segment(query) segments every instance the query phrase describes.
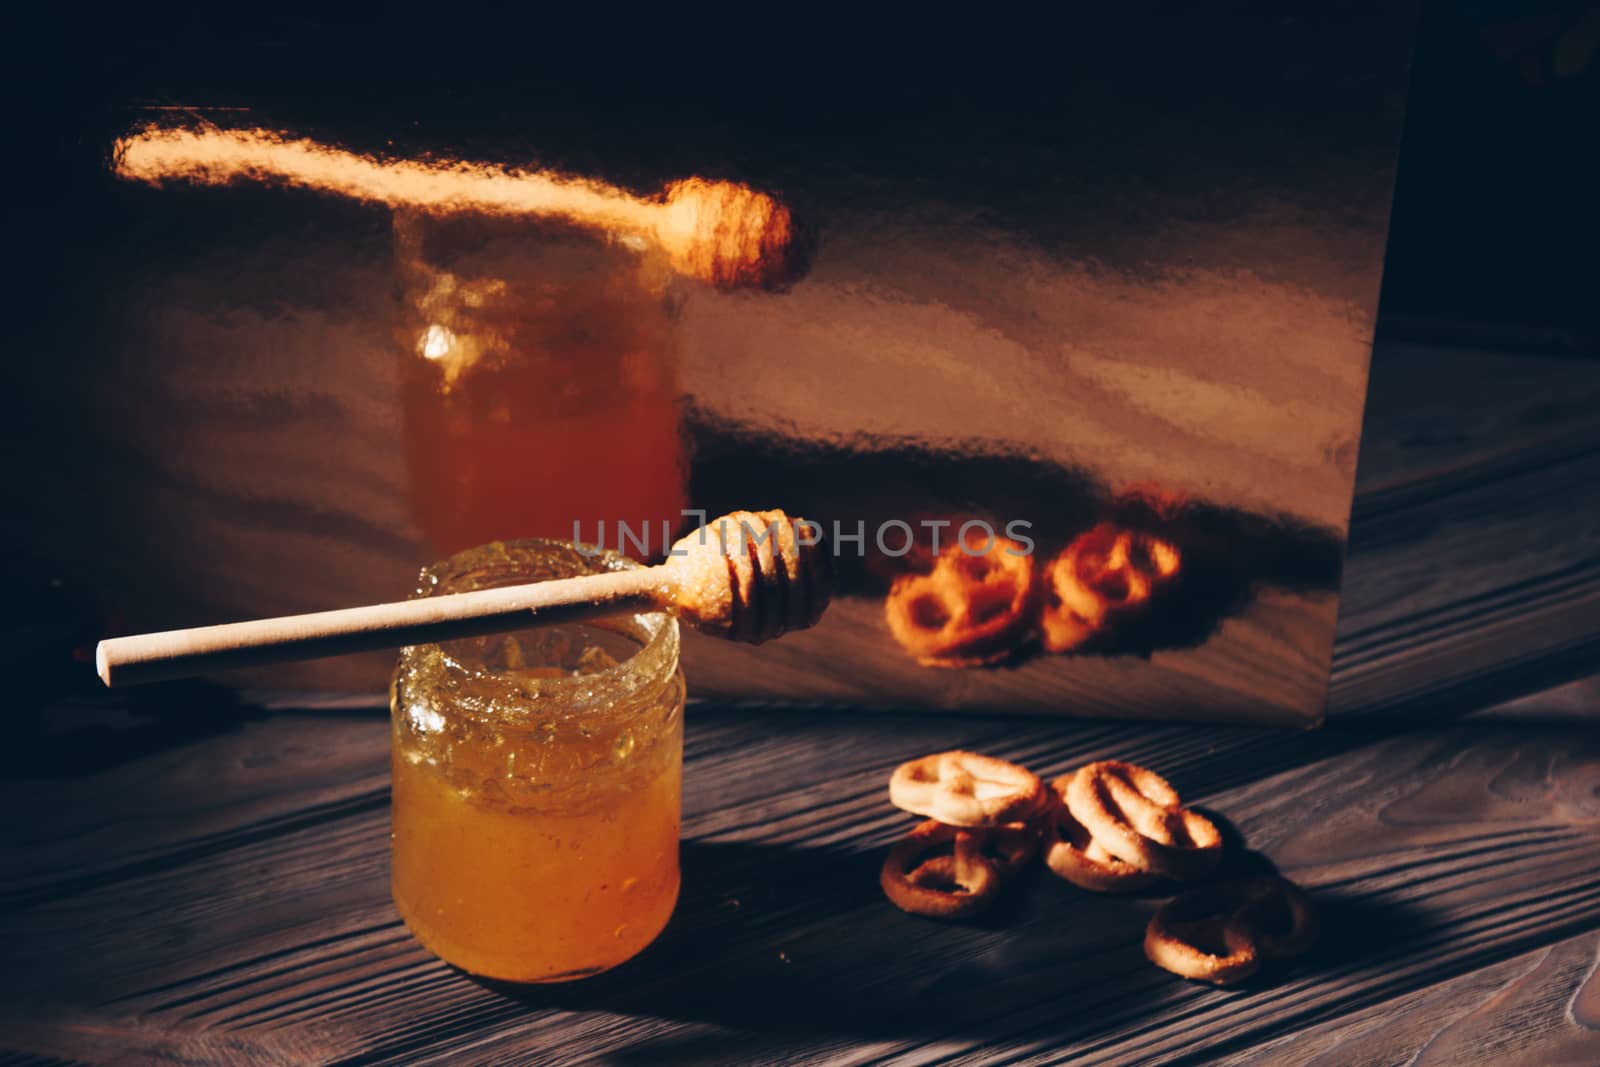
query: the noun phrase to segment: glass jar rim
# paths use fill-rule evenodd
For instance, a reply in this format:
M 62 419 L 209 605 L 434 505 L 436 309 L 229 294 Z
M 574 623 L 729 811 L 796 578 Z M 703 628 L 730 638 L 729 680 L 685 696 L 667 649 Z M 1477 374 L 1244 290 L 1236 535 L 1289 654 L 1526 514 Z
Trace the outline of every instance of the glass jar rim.
M 461 709 L 478 717 L 513 724 L 538 722 L 555 713 L 591 711 L 641 701 L 672 682 L 678 671 L 679 631 L 677 619 L 664 611 L 623 615 L 632 626 L 597 620 L 589 624 L 611 630 L 640 643 L 626 658 L 596 671 L 555 677 L 514 677 L 462 659 L 440 643 L 404 647 L 398 670 L 472 682 L 475 693 L 490 695 L 460 702 Z M 642 565 L 611 551 L 541 537 L 492 542 L 461 551 L 422 568 L 412 599 L 540 580 L 527 572 L 561 563 L 574 574 L 638 569 Z

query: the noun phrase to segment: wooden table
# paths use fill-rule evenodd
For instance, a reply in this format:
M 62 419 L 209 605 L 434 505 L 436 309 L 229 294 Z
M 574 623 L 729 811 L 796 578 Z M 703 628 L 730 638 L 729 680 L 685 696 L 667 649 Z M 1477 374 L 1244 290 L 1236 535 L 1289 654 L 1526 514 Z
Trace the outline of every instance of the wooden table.
M 566 1061 L 827 1062 L 1600 1063 L 1600 620 L 1600 375 L 1583 361 L 1395 347 L 1377 363 L 1328 725 L 1317 732 L 702 706 L 689 709 L 681 904 L 663 939 L 630 965 L 576 986 L 520 989 L 475 981 L 432 958 L 406 934 L 388 899 L 387 723 L 375 699 L 311 700 L 181 685 L 59 707 L 5 780 L 0 923 L 0 1063 L 490 1063 Z M 1039 874 L 979 922 L 953 926 L 901 915 L 880 896 L 875 876 L 884 848 L 913 822 L 884 800 L 888 771 L 906 757 L 957 745 L 997 754 L 1052 776 L 1101 755 L 1150 764 L 1316 896 L 1326 931 L 1312 954 L 1231 992 L 1184 983 L 1143 961 L 1140 933 L 1159 897 L 1096 897 Z

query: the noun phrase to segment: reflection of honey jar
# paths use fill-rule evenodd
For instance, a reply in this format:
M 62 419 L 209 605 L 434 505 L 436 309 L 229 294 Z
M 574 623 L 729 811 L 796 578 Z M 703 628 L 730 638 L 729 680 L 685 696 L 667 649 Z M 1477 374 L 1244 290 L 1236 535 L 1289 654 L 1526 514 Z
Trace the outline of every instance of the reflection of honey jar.
M 498 539 L 537 536 L 571 541 L 576 523 L 590 541 L 603 520 L 612 544 L 619 521 L 638 531 L 648 522 L 651 546 L 664 546 L 663 525 L 679 526 L 686 501 L 684 455 L 677 401 L 678 322 L 673 272 L 658 247 L 637 237 L 616 237 L 563 223 L 465 214 L 436 216 L 399 211 L 394 225 L 401 294 L 399 325 L 404 433 L 414 511 L 423 534 L 443 553 Z
M 561 981 L 597 973 L 629 959 L 652 941 L 669 919 L 680 887 L 678 862 L 684 685 L 678 666 L 678 624 L 666 614 L 650 614 L 406 648 L 393 683 L 393 892 L 397 908 L 415 936 L 441 958 L 476 975 L 515 981 Z M 418 593 L 435 595 L 631 566 L 615 556 L 585 557 L 568 545 L 529 541 L 490 545 L 459 554 L 424 572 Z

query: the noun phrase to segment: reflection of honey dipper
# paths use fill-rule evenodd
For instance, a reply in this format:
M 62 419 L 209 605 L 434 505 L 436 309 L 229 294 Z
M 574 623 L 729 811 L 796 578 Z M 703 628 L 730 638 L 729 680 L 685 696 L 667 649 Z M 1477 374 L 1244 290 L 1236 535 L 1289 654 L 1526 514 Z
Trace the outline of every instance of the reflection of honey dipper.
M 755 644 L 816 623 L 831 596 L 831 561 L 812 533 L 816 526 L 777 511 L 731 513 L 678 540 L 665 564 L 348 609 L 112 639 L 98 644 L 97 669 L 107 686 L 135 684 L 194 673 L 445 640 L 519 629 L 529 625 L 643 611 L 668 611 L 717 636 Z
M 120 176 L 156 184 L 173 179 L 214 185 L 249 179 L 317 189 L 364 200 L 431 211 L 471 211 L 491 214 L 557 217 L 610 232 L 646 236 L 659 244 L 676 270 L 723 288 L 779 285 L 799 273 L 801 255 L 789 209 L 771 197 L 740 184 L 692 178 L 671 184 L 660 198 L 641 198 L 601 182 L 457 161 L 382 161 L 304 139 L 290 140 L 265 130 L 244 131 L 163 129 L 152 127 L 116 142 L 113 167 Z

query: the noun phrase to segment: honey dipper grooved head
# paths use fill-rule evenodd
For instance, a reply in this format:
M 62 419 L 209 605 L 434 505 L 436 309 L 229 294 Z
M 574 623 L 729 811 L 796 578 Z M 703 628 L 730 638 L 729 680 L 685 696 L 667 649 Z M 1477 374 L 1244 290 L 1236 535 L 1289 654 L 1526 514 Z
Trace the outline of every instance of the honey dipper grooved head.
M 761 643 L 789 631 L 807 628 L 819 619 L 831 598 L 832 566 L 816 526 L 775 510 L 760 512 L 734 512 L 714 520 L 674 543 L 667 566 L 671 569 L 678 614 L 706 632 L 748 643 Z
M 796 245 L 793 222 L 788 208 L 771 197 L 740 184 L 692 178 L 672 184 L 666 192 L 665 213 L 656 235 L 675 269 L 721 288 L 748 286 L 770 288 L 789 280 Z

